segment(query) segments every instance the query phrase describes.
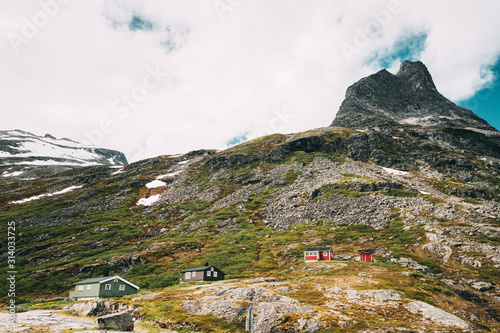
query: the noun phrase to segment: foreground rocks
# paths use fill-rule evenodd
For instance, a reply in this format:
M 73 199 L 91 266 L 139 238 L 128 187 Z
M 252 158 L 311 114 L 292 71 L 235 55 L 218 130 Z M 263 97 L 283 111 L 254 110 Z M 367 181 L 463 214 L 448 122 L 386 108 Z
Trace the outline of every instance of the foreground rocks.
M 16 324 L 10 324 L 8 318 L 9 314 L 6 312 L 0 312 L 0 332 L 8 333 L 19 332 L 60 332 L 68 330 L 83 330 L 95 328 L 95 323 L 92 319 L 88 318 L 69 316 L 64 314 L 60 311 L 44 310 L 35 310 L 16 314 Z
M 207 296 L 194 300 L 187 300 L 182 304 L 187 312 L 203 315 L 210 313 L 219 318 L 223 318 L 228 321 L 236 321 L 246 314 L 251 304 L 255 317 L 254 327 L 256 332 L 270 332 L 273 327 L 278 323 L 283 316 L 291 314 L 304 314 L 308 311 L 314 310 L 312 306 L 305 306 L 295 299 L 286 296 L 282 296 L 266 288 L 266 283 L 262 283 L 247 287 L 231 287 L 219 290 L 213 295 Z M 279 283 L 271 283 L 271 286 L 277 286 L 282 285 Z
M 277 282 L 272 279 L 258 279 L 235 282 L 220 282 L 209 285 L 202 285 L 186 288 L 193 291 L 185 295 L 181 304 L 186 312 L 201 315 L 211 314 L 227 321 L 244 322 L 248 310 L 251 305 L 254 316 L 254 327 L 256 332 L 315 332 L 321 329 L 331 329 L 337 327 L 347 328 L 374 316 L 387 323 L 393 321 L 407 321 L 407 328 L 419 327 L 426 328 L 441 327 L 446 330 L 473 330 L 473 326 L 461 318 L 427 303 L 410 299 L 395 289 L 385 289 L 363 290 L 362 286 L 367 283 L 374 283 L 367 274 L 362 274 L 367 278 L 349 277 L 342 278 L 334 277 L 316 277 L 306 278 L 296 282 Z M 313 300 L 316 292 L 321 294 L 321 302 Z
M 447 326 L 456 327 L 464 329 L 473 329 L 474 327 L 465 321 L 461 319 L 454 315 L 421 301 L 412 301 L 405 306 L 408 310 L 414 313 L 419 314 L 433 322 Z
M 119 313 L 111 314 L 99 317 L 95 320 L 97 324 L 100 329 L 113 329 L 125 331 L 134 331 L 134 323 L 133 316 L 128 312 L 121 312 Z

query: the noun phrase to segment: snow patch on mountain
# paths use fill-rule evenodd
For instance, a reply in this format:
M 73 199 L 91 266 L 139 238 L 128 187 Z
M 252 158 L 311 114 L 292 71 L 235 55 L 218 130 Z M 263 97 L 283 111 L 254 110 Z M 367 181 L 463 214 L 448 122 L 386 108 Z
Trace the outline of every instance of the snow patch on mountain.
M 409 174 L 409 172 L 397 170 L 395 169 L 384 167 L 381 168 L 386 172 L 395 175 L 400 175 L 398 176 L 407 175 Z
M 177 172 L 173 172 L 166 174 L 158 176 L 157 179 L 159 180 L 167 178 L 173 177 L 183 172 L 181 171 L 175 171 Z
M 137 203 L 137 205 L 150 206 L 155 203 L 155 202 L 159 200 L 160 196 L 161 195 L 153 195 L 147 198 L 141 198 Z
M 16 177 L 24 173 L 23 171 L 15 171 L 11 173 L 4 172 L 2 175 L 4 177 Z
M 166 184 L 166 183 L 160 180 L 155 180 L 151 182 L 146 184 L 146 187 L 150 189 L 165 186 Z
M 11 204 L 20 204 L 40 199 L 40 198 L 49 197 L 62 194 L 67 193 L 79 188 L 83 187 L 83 185 L 78 185 L 80 186 L 71 186 L 62 190 L 50 193 L 47 193 L 39 195 L 34 196 L 20 200 L 15 201 L 11 201 Z

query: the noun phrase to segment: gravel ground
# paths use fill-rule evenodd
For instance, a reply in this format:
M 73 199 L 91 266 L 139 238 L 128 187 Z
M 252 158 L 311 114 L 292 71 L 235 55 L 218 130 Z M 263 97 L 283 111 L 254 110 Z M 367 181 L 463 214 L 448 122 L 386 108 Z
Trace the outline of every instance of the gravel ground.
M 83 329 L 83 330 L 96 328 L 95 320 L 91 318 L 81 317 L 76 317 L 63 314 L 57 311 L 47 310 L 35 310 L 16 314 L 16 324 L 11 324 L 9 321 L 9 314 L 5 312 L 0 312 L 0 331 L 5 332 L 61 332 L 72 329 L 72 330 Z

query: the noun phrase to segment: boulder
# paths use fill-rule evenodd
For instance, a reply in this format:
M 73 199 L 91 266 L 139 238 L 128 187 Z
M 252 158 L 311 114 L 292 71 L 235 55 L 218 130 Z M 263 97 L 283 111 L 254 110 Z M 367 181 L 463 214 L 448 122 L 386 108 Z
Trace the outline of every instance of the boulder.
M 465 321 L 458 317 L 454 315 L 422 301 L 412 301 L 405 306 L 410 312 L 422 315 L 422 316 L 431 321 L 438 324 L 455 327 L 463 329 L 473 329 L 474 327 Z
M 97 326 L 98 324 L 99 329 L 114 329 L 122 331 L 134 331 L 134 323 L 132 314 L 128 312 L 122 312 L 120 313 L 111 314 L 100 317 L 96 319 Z
M 485 291 L 489 290 L 494 289 L 494 285 L 492 283 L 488 282 L 476 282 L 472 284 L 471 283 L 471 287 L 479 291 Z

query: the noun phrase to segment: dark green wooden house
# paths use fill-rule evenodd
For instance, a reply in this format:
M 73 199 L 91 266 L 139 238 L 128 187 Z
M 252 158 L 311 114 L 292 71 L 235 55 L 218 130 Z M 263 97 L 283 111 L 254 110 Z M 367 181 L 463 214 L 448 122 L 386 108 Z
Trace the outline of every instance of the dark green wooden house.
M 72 284 L 76 288 L 70 292 L 69 297 L 78 299 L 79 300 L 85 300 L 118 297 L 129 295 L 137 293 L 139 287 L 132 283 L 118 276 L 109 277 L 105 277 L 93 278 L 80 281 Z

